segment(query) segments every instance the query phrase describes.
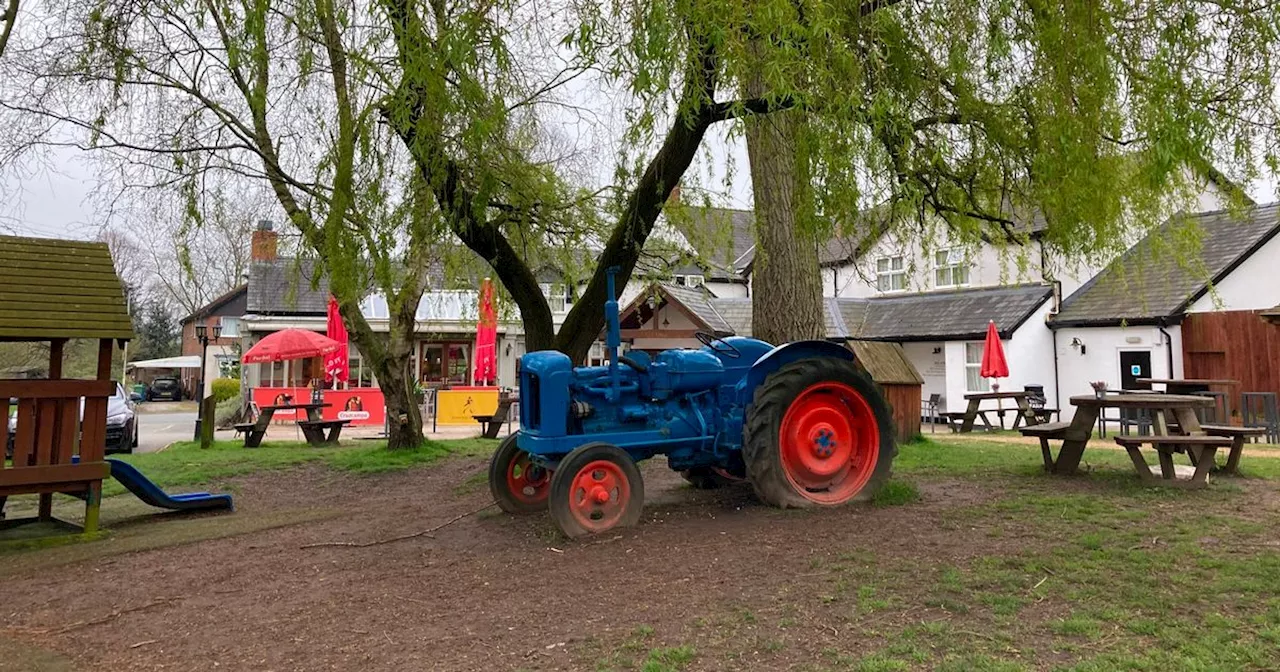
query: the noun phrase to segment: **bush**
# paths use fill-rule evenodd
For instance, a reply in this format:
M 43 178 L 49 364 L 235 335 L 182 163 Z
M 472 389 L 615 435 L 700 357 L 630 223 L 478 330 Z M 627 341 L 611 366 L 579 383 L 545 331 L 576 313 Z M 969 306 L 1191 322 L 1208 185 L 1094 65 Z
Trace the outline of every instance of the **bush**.
M 218 402 L 214 411 L 215 428 L 222 429 L 228 429 L 240 421 L 244 403 L 243 399 L 239 394 L 237 389 L 235 396 Z M 216 383 L 220 381 L 215 381 L 215 397 L 217 393 Z
M 226 378 L 212 380 L 212 394 L 215 399 L 216 403 L 221 404 L 230 399 L 240 397 L 240 384 L 238 380 Z

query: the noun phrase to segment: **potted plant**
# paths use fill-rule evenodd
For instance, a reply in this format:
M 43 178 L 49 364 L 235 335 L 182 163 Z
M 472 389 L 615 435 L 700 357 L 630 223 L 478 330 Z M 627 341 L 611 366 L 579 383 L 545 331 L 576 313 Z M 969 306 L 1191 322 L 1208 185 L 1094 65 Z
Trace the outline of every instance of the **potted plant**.
M 1090 384 L 1094 391 L 1097 398 L 1102 399 L 1105 395 L 1108 388 L 1106 381 L 1092 381 Z

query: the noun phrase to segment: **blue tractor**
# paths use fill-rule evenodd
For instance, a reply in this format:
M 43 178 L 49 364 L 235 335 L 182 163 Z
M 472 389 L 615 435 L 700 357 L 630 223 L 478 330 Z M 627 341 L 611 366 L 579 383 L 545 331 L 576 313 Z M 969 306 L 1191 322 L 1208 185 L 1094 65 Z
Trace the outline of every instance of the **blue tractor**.
M 666 350 L 651 358 L 638 350 L 619 357 L 620 329 L 613 270 L 609 271 L 606 307 L 608 366 L 574 367 L 569 357 L 553 350 L 525 354 L 518 363 L 521 388 L 520 430 L 503 440 L 491 459 L 489 474 L 490 491 L 501 508 L 513 514 L 548 510 L 565 535 L 576 538 L 639 522 L 645 488 L 636 462 L 661 454 L 696 487 L 714 487 L 729 481 L 747 479 L 764 502 L 781 507 L 833 506 L 871 497 L 888 478 L 896 451 L 889 408 L 869 377 L 857 366 L 850 350 L 826 341 L 800 341 L 776 347 L 758 339 L 697 334 L 704 348 Z

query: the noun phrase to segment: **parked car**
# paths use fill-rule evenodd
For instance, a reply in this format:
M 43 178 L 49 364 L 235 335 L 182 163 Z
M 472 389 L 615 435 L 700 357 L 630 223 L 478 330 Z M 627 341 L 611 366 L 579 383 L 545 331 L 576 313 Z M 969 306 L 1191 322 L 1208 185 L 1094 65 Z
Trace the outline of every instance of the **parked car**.
M 177 378 L 169 377 L 160 377 L 153 380 L 148 389 L 147 397 L 148 401 L 158 401 L 162 400 L 175 401 L 182 401 L 182 387 L 180 382 Z
M 139 432 L 134 405 L 122 385 L 116 384 L 115 392 L 108 399 L 105 453 L 132 453 L 138 444 Z M 17 420 L 17 399 L 10 399 L 10 409 L 8 421 L 8 440 L 5 450 L 6 460 L 13 457 Z M 84 405 L 82 399 L 80 408 L 82 422 Z

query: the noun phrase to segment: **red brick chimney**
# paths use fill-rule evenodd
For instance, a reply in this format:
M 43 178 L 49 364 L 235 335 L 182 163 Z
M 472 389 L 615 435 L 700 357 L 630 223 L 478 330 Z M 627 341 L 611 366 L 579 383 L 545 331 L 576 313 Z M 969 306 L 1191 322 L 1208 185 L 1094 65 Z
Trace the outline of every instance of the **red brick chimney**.
M 272 223 L 267 220 L 260 220 L 251 238 L 251 261 L 276 261 L 278 252 L 278 235 L 273 229 Z

